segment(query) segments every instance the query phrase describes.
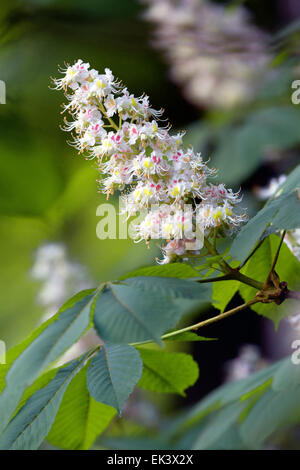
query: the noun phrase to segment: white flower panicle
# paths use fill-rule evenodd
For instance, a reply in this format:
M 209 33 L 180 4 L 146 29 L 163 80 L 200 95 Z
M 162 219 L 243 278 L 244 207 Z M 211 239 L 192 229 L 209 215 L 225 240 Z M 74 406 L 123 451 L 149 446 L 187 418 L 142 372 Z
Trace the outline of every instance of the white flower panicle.
M 73 131 L 73 145 L 80 153 L 84 151 L 86 158 L 95 160 L 100 176 L 99 180 L 101 191 L 109 196 L 117 190 L 122 192 L 124 209 L 129 217 L 145 210 L 146 214 L 142 222 L 135 227 L 135 240 L 167 239 L 169 243 L 164 247 L 165 257 L 164 262 L 168 262 L 179 256 L 187 255 L 189 250 L 185 249 L 185 241 L 195 239 L 197 231 L 204 236 L 209 236 L 216 228 L 220 234 L 228 234 L 245 220 L 245 215 L 235 211 L 235 206 L 240 200 L 238 193 L 234 193 L 222 184 L 214 185 L 206 180 L 215 173 L 192 148 L 185 149 L 182 140 L 184 133 L 170 134 L 170 126 L 161 126 L 159 122 L 162 111 L 151 108 L 148 96 L 135 97 L 115 79 L 110 70 L 105 68 L 105 74 L 101 74 L 79 59 L 75 64 L 64 69 L 62 78 L 54 81 L 55 89 L 63 89 L 68 102 L 64 107 L 74 117 L 72 122 L 65 121 L 65 131 Z
M 229 108 L 252 98 L 254 93 L 268 72 L 267 66 L 271 59 L 268 49 L 269 39 L 267 35 L 249 21 L 249 15 L 244 7 L 229 8 L 212 2 L 208 0 L 139 0 L 148 6 L 144 15 L 146 19 L 155 25 L 154 40 L 154 46 L 163 51 L 170 66 L 171 78 L 178 84 L 183 87 L 183 91 L 187 99 L 197 106 Z

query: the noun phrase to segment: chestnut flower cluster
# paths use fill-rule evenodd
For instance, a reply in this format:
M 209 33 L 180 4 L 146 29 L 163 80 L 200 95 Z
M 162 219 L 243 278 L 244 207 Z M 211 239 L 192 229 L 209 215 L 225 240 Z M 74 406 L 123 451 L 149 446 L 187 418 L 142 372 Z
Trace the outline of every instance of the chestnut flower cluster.
M 247 10 L 243 7 L 225 7 L 207 0 L 139 0 L 148 6 L 143 17 L 155 25 L 153 44 L 163 52 L 170 66 L 171 79 L 182 87 L 186 98 L 196 106 L 229 108 L 252 98 L 258 87 L 268 72 L 267 66 L 271 59 L 268 49 L 269 39 L 267 35 L 250 22 Z
M 67 101 L 63 109 L 69 111 L 73 119 L 70 123 L 65 119 L 65 131 L 72 131 L 73 139 L 71 144 L 88 158 L 95 160 L 100 177 L 99 181 L 101 191 L 109 196 L 117 190 L 122 194 L 124 210 L 130 218 L 138 213 L 145 214 L 140 223 L 135 226 L 135 240 L 165 239 L 168 243 L 162 248 L 165 255 L 163 262 L 170 262 L 178 257 L 188 257 L 189 251 L 202 247 L 191 248 L 190 243 L 199 238 L 209 236 L 217 231 L 221 235 L 228 235 L 245 220 L 246 216 L 234 208 L 240 200 L 239 194 L 221 184 L 215 185 L 207 181 L 216 171 L 207 166 L 201 155 L 191 148 L 185 149 L 182 141 L 184 133 L 171 134 L 169 125 L 160 125 L 161 110 L 154 110 L 150 105 L 148 96 L 135 97 L 115 79 L 110 70 L 106 68 L 104 75 L 91 68 L 89 64 L 78 60 L 75 64 L 64 69 L 62 78 L 54 80 L 55 88 L 64 90 Z

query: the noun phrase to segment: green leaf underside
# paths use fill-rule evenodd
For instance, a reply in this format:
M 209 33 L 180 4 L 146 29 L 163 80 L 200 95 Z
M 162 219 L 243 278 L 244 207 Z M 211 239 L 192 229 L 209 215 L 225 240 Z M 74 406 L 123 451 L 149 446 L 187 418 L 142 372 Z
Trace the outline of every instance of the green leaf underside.
M 197 381 L 199 374 L 198 366 L 197 364 L 190 355 L 183 353 L 171 353 L 164 351 L 159 351 L 150 349 L 138 348 L 143 362 L 143 374 L 141 379 L 138 384 L 141 388 L 151 391 L 163 393 L 176 393 L 184 396 L 184 390 L 191 386 Z
M 36 379 L 25 391 L 20 402 L 19 402 L 18 406 L 14 412 L 11 419 L 15 416 L 18 412 L 26 403 L 31 396 L 37 391 L 42 388 L 43 388 L 48 385 L 50 381 L 54 378 L 57 373 L 59 369 L 60 368 L 53 368 L 43 374 Z
M 137 350 L 129 345 L 118 345 L 106 343 L 102 346 L 97 354 L 92 360 L 87 371 L 87 387 L 92 397 L 97 401 L 113 407 L 121 414 L 122 407 L 142 375 L 142 361 Z
M 213 284 L 212 300 L 212 304 L 215 308 L 220 310 L 220 313 L 223 313 L 226 308 L 228 304 L 237 292 L 239 288 L 240 283 L 237 281 L 218 281 Z
M 188 331 L 187 332 L 183 332 L 169 337 L 164 339 L 165 342 L 173 341 L 174 342 L 188 342 L 207 341 L 214 341 L 218 338 L 209 338 L 201 336 L 194 332 Z
M 238 260 L 243 261 L 254 247 L 257 242 L 265 237 L 269 234 L 280 230 L 300 228 L 300 200 L 299 196 L 300 178 L 300 164 L 289 176 L 285 182 L 280 186 L 275 194 L 266 204 L 263 209 L 256 214 L 240 231 L 233 242 L 230 252 L 231 256 Z
M 52 318 L 35 331 L 30 337 L 13 350 L 8 365 L 5 369 L 5 377 L 2 376 L 5 386 L 0 397 L 0 432 L 4 429 L 22 397 L 25 389 L 32 383 L 39 373 L 59 357 L 67 349 L 78 340 L 81 335 L 87 330 L 90 325 L 90 313 L 94 297 L 90 290 L 78 294 L 64 305 L 60 311 Z
M 272 377 L 278 366 L 275 364 L 256 373 L 245 379 L 231 382 L 220 387 L 215 390 L 194 406 L 176 422 L 172 431 L 172 434 L 176 435 L 186 432 L 188 429 L 198 425 L 206 416 L 236 401 L 242 400 L 246 396 L 257 389 L 263 384 L 267 383 Z
M 56 314 L 41 325 L 32 332 L 31 335 L 20 343 L 9 350 L 6 355 L 6 364 L 0 366 L 0 392 L 4 389 L 5 385 L 5 376 L 8 370 L 17 357 L 46 329 L 49 325 L 56 321 L 60 314 L 65 310 L 72 307 L 75 303 L 83 298 L 83 297 L 93 293 L 95 289 L 87 289 L 89 290 L 82 291 L 78 293 L 66 302 L 65 303 Z
M 72 361 L 64 367 L 59 369 L 54 378 L 49 382 L 47 386 L 37 391 L 33 394 L 10 422 L 1 436 L 0 441 L 0 449 L 23 450 L 33 450 L 38 448 L 48 433 L 53 423 L 64 394 L 70 382 L 83 366 L 86 360 L 86 356 L 82 356 L 80 359 Z
M 231 449 L 240 448 L 259 449 L 277 430 L 300 422 L 300 366 L 292 363 L 290 356 L 254 374 L 248 378 L 224 385 L 213 392 L 174 423 L 174 426 L 169 433 L 169 439 L 176 440 L 176 445 L 183 445 L 183 448 L 194 449 L 217 449 L 226 448 Z
M 278 365 L 276 372 L 273 379 L 272 385 L 272 389 L 277 392 L 280 391 L 284 391 L 287 389 L 292 390 L 300 387 L 300 365 L 292 363 L 292 356 L 289 360 L 281 361 Z
M 287 387 L 283 392 L 277 392 L 270 388 L 262 396 L 254 405 L 240 426 L 240 433 L 244 441 L 252 448 L 258 448 L 277 430 L 283 427 L 289 423 L 291 424 L 298 421 L 300 417 L 299 409 L 300 385 L 298 388 L 289 390 Z
M 175 326 L 184 314 L 209 302 L 211 294 L 211 286 L 201 285 L 193 281 L 182 280 L 173 278 L 143 277 L 138 277 L 109 283 L 95 303 L 94 316 L 95 327 L 100 337 L 105 341 L 117 343 L 130 343 L 149 340 L 153 340 L 161 344 L 160 336 Z
M 135 277 L 145 276 L 164 277 L 184 279 L 199 277 L 199 273 L 189 265 L 184 263 L 171 263 L 171 264 L 152 266 L 141 268 L 134 271 L 130 272 L 123 276 L 118 279 L 123 280 L 130 278 Z
M 204 427 L 203 431 L 199 433 L 192 445 L 192 449 L 199 450 L 206 450 L 211 448 L 215 442 L 219 439 L 228 431 L 238 418 L 242 411 L 245 405 L 239 402 L 235 402 L 228 405 L 223 409 L 216 412 L 213 419 Z
M 87 364 L 71 381 L 65 393 L 54 422 L 46 439 L 53 445 L 59 448 L 79 450 L 86 450 L 90 448 L 96 439 L 106 428 L 116 414 L 115 409 L 102 403 L 96 401 L 89 393 L 87 387 Z

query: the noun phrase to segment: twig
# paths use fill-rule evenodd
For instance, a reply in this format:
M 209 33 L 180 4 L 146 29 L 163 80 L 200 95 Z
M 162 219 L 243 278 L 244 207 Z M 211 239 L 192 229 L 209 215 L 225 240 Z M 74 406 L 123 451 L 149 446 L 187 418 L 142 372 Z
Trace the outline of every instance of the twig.
M 286 298 L 294 299 L 300 301 L 300 293 L 299 291 L 295 291 L 287 290 L 286 294 Z
M 286 232 L 287 231 L 283 231 L 281 237 L 280 241 L 275 254 L 270 270 L 264 282 L 263 289 L 267 289 L 270 284 L 276 286 L 274 287 L 278 287 L 278 285 L 276 285 L 276 279 L 278 283 L 279 285 L 279 279 L 277 280 L 278 276 L 275 272 L 276 263 L 277 263 L 280 251 Z
M 281 239 L 279 244 L 275 255 L 273 261 L 270 272 L 273 272 L 275 268 L 276 264 L 278 260 L 279 255 L 282 244 L 286 233 L 286 230 L 284 230 L 282 234 Z
M 193 330 L 197 330 L 202 327 L 214 323 L 230 316 L 256 303 L 260 302 L 261 301 L 255 298 L 241 305 L 223 313 L 198 323 L 176 331 L 166 334 L 161 337 L 162 340 L 175 336 L 184 332 L 190 331 Z
M 256 303 L 260 302 L 260 299 L 255 298 L 235 308 L 223 313 L 216 316 L 195 324 L 189 326 L 172 332 L 166 334 L 161 337 L 161 341 L 178 335 L 185 332 L 191 331 L 195 331 L 204 326 L 217 322 L 234 314 Z M 131 343 L 131 346 L 137 346 L 146 344 L 153 343 L 153 340 L 148 340 L 144 341 L 135 343 Z

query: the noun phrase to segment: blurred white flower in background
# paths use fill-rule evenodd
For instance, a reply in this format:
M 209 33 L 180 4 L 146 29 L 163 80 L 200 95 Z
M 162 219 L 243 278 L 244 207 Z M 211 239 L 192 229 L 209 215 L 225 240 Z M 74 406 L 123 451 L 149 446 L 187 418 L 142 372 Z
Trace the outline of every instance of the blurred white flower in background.
M 42 323 L 53 316 L 68 299 L 80 291 L 95 286 L 88 274 L 87 270 L 84 266 L 69 259 L 67 248 L 62 242 L 54 242 L 41 245 L 35 252 L 34 261 L 30 274 L 33 279 L 41 282 L 41 288 L 37 298 L 37 303 L 45 308 L 45 312 L 41 320 Z M 99 339 L 96 335 L 93 329 L 91 329 L 61 357 L 57 364 L 59 366 L 71 360 L 81 354 L 89 348 L 99 343 Z
M 285 242 L 288 246 L 291 251 L 299 260 L 300 262 L 300 229 L 296 229 L 288 232 L 287 233 L 285 237 Z
M 245 101 L 251 100 L 267 71 L 267 67 L 271 57 L 267 51 L 269 36 L 250 22 L 250 16 L 244 7 L 226 7 L 212 3 L 206 0 L 139 0 L 149 6 L 143 17 L 155 24 L 154 46 L 163 51 L 170 66 L 170 74 L 174 82 L 181 86 L 187 99 L 196 106 L 229 108 Z
M 126 403 L 122 411 L 123 418 L 128 418 L 137 424 L 143 425 L 146 422 L 149 427 L 158 428 L 161 424 L 161 417 L 158 406 L 147 399 L 147 395 L 143 389 L 136 388 L 133 393 L 129 398 Z
M 277 178 L 271 178 L 271 179 L 267 185 L 263 187 L 257 186 L 254 187 L 253 190 L 256 196 L 259 200 L 265 201 L 275 194 L 276 191 L 281 184 L 286 180 L 286 176 L 285 175 L 281 175 Z
M 66 246 L 62 243 L 47 243 L 40 246 L 35 253 L 34 262 L 31 272 L 31 276 L 36 280 L 42 283 L 41 288 L 36 301 L 46 309 L 43 319 L 44 321 L 54 315 L 66 300 L 76 293 L 87 288 L 93 287 L 93 284 L 88 275 L 86 268 L 78 263 L 71 261 L 68 257 Z
M 236 358 L 225 363 L 225 382 L 237 380 L 245 378 L 254 373 L 269 365 L 267 360 L 262 357 L 259 347 L 255 345 L 249 344 L 244 344 L 240 349 L 237 357 Z

